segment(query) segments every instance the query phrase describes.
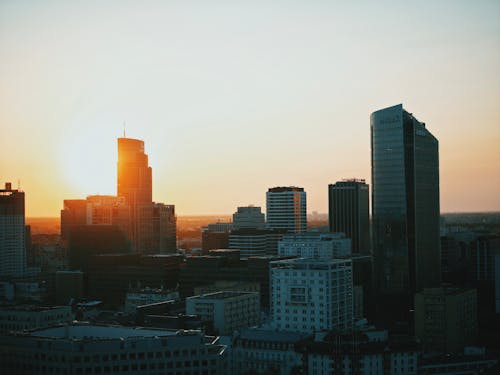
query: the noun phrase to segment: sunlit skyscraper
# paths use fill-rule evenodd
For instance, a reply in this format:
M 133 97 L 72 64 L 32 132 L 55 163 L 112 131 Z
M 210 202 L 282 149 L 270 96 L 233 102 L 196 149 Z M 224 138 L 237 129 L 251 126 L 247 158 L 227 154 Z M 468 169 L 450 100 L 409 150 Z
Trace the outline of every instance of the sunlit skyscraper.
M 284 231 L 297 233 L 302 232 L 307 230 L 306 195 L 305 189 L 298 187 L 275 187 L 269 189 L 266 195 L 266 215 L 268 228 L 272 230 Z
M 131 208 L 132 238 L 131 238 L 135 251 L 141 253 L 148 253 L 153 251 L 152 247 L 153 239 L 153 225 L 152 218 L 153 214 L 152 195 L 152 170 L 148 163 L 148 156 L 144 151 L 144 142 L 140 140 L 128 138 L 118 138 L 118 170 L 117 193 L 118 197 L 124 197 Z
M 438 286 L 440 282 L 440 213 L 438 141 L 426 128 L 424 123 L 419 121 L 400 104 L 377 111 L 371 115 L 372 191 L 373 237 L 373 249 L 379 292 L 386 294 L 402 294 L 409 295 L 424 288 Z

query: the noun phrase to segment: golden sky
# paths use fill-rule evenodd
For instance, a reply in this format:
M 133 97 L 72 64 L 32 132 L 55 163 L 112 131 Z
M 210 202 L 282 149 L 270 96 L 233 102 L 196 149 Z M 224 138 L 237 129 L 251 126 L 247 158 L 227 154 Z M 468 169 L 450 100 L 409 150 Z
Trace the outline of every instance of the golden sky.
M 52 1 L 2 0 L 0 4 L 0 183 L 19 180 L 26 195 L 27 216 L 58 216 L 63 200 L 94 194 L 116 194 L 117 140 L 126 121 L 127 136 L 143 139 L 153 170 L 153 196 L 156 201 L 175 204 L 179 214 L 233 213 L 238 205 L 265 205 L 265 190 L 275 185 L 296 185 L 306 188 L 309 211 L 327 212 L 327 185 L 345 177 L 370 178 L 370 112 L 402 102 L 440 141 L 441 211 L 500 210 L 500 1 L 341 2 L 323 1 L 213 1 Z

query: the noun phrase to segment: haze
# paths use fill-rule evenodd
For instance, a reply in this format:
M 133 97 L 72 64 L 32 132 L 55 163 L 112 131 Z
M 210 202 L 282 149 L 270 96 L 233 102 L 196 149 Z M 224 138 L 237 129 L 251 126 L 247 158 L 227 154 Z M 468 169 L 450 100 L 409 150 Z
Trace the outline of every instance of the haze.
M 370 178 L 370 112 L 402 102 L 440 141 L 441 212 L 500 210 L 500 1 L 343 2 L 319 1 L 234 2 L 136 1 L 0 1 L 0 182 L 11 181 L 15 187 L 19 178 L 26 195 L 27 216 L 57 216 L 64 200 L 94 194 L 116 194 L 117 138 L 123 135 L 124 121 L 127 136 L 144 140 L 153 171 L 153 199 L 176 205 L 177 214 L 232 213 L 238 205 L 254 204 L 265 207 L 265 190 L 276 185 L 302 185 L 308 194 L 308 211 L 327 212 L 327 185 L 345 177 Z

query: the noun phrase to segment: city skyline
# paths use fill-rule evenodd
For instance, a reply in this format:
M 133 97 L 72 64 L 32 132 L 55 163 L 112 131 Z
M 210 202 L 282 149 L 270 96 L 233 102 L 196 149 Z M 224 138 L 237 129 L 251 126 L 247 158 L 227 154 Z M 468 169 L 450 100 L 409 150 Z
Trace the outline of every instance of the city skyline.
M 400 103 L 426 121 L 440 142 L 440 162 L 441 212 L 500 211 L 500 161 L 500 85 L 498 70 L 500 63 L 500 4 L 486 1 L 470 4 L 450 1 L 386 6 L 371 4 L 346 5 L 293 3 L 289 4 L 218 5 L 146 2 L 139 9 L 130 3 L 116 4 L 46 2 L 42 3 L 5 1 L 0 4 L 0 121 L 2 132 L 0 147 L 9 158 L 0 159 L 1 178 L 26 191 L 26 213 L 28 217 L 57 216 L 64 199 L 116 192 L 116 140 L 125 130 L 128 137 L 144 140 L 153 172 L 153 200 L 175 204 L 178 215 L 231 214 L 236 207 L 251 204 L 265 208 L 265 193 L 270 186 L 302 186 L 308 195 L 308 211 L 328 212 L 328 185 L 344 178 L 371 179 L 369 116 L 373 111 Z

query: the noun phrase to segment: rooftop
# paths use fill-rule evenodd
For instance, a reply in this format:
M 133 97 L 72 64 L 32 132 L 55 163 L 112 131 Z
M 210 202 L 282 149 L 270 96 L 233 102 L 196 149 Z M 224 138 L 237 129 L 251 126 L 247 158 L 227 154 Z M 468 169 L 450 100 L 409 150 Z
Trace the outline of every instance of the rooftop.
M 197 296 L 188 297 L 188 299 L 213 299 L 218 300 L 229 299 L 239 297 L 245 295 L 257 295 L 257 293 L 255 292 L 250 292 L 230 291 L 219 291 L 221 292 L 217 292 L 205 294 Z
M 302 333 L 280 331 L 261 329 L 255 329 L 249 328 L 247 329 L 242 329 L 239 334 L 239 338 L 247 340 L 266 342 L 272 342 L 293 343 L 297 342 L 306 338 L 309 335 Z

